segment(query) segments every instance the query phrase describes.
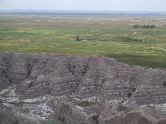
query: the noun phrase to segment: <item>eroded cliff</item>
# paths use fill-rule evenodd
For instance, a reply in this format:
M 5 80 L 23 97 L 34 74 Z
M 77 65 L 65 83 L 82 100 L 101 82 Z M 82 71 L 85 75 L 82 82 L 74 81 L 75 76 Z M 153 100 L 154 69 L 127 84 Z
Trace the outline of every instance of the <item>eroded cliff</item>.
M 154 69 L 148 69 L 138 66 L 131 66 L 119 62 L 112 58 L 92 56 L 90 57 L 78 57 L 57 55 L 45 54 L 30 54 L 0 53 L 0 100 L 2 104 L 10 108 L 14 111 L 23 116 L 39 120 L 44 120 L 48 118 L 55 118 L 63 123 L 72 124 L 126 124 L 130 123 L 137 124 L 148 124 L 157 123 L 162 124 L 164 121 L 166 110 L 165 104 L 166 102 L 166 71 Z M 157 112 L 157 115 L 152 114 Z

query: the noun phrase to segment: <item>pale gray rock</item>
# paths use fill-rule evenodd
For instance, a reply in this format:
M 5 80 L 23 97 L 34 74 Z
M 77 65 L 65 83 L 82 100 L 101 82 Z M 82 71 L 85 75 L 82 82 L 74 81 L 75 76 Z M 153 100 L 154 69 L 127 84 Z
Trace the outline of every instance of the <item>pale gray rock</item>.
M 152 113 L 160 111 L 156 108 L 153 112 L 148 113 L 139 111 L 143 105 L 147 106 L 149 112 L 150 108 L 148 105 L 158 105 L 166 103 L 166 71 L 157 69 L 146 69 L 140 66 L 131 66 L 117 61 L 111 58 L 94 56 L 86 57 L 79 57 L 48 54 L 29 54 L 7 53 L 0 53 L 0 99 L 3 104 L 10 107 L 19 113 L 23 112 L 22 109 L 32 116 L 46 119 L 51 115 L 57 115 L 53 118 L 59 119 L 62 123 L 71 124 L 105 124 L 109 123 L 114 124 L 129 124 L 127 123 L 135 124 L 139 123 L 143 124 L 162 123 L 165 116 L 163 113 L 158 115 L 160 117 L 152 117 Z M 37 99 L 47 95 L 47 99 Z M 127 105 L 119 107 L 118 105 L 126 103 L 127 101 Z M 133 112 L 134 107 L 139 108 Z M 8 90 L 12 87 L 15 90 Z M 44 105 L 46 109 L 41 109 Z M 52 106 L 48 103 L 53 102 Z M 57 103 L 66 103 L 61 105 Z M 115 101 L 114 105 L 111 101 Z M 153 120 L 160 120 L 156 122 Z M 48 107 L 51 106 L 52 110 Z M 144 115 L 150 115 L 147 117 Z

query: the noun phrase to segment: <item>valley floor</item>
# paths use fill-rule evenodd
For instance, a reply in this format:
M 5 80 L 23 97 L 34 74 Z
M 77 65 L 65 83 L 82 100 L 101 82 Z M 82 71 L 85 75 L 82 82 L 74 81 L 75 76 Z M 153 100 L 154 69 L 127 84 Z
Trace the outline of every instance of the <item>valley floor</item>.
M 166 68 L 166 24 L 165 17 L 160 16 L 148 17 L 96 17 L 70 17 L 48 16 L 42 16 L 6 15 L 0 15 L 0 52 L 11 51 L 29 53 L 41 53 L 45 52 L 57 54 L 67 54 L 79 56 L 95 55 L 112 57 L 129 64 L 140 65 L 147 67 L 158 68 Z M 134 28 L 133 25 L 155 25 L 155 28 Z

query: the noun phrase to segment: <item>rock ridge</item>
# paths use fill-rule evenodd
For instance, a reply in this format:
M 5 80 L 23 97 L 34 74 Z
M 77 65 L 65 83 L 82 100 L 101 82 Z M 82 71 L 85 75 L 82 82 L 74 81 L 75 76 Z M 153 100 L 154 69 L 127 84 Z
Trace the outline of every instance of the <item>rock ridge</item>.
M 29 54 L 7 53 L 0 53 L 0 96 L 1 101 L 7 101 L 7 97 L 10 98 L 16 98 L 14 104 L 19 98 L 19 101 L 24 101 L 28 99 L 32 99 L 41 97 L 46 96 L 45 102 L 51 102 L 56 103 L 61 101 L 62 103 L 68 101 L 69 107 L 71 107 L 73 111 L 77 111 L 76 106 L 83 107 L 86 114 L 89 113 L 88 116 L 89 120 L 85 119 L 89 123 L 96 118 L 102 118 L 101 115 L 102 111 L 98 116 L 96 109 L 92 108 L 100 103 L 104 103 L 101 106 L 115 100 L 122 102 L 120 103 L 128 102 L 126 105 L 133 103 L 139 106 L 152 105 L 160 105 L 166 103 L 166 71 L 157 69 L 147 69 L 140 66 L 132 66 L 119 62 L 112 58 L 94 56 L 84 57 L 77 57 L 64 55 L 42 54 Z M 9 87 L 12 89 L 15 95 L 9 95 Z M 107 121 L 103 122 L 97 121 L 97 120 L 93 123 L 101 123 L 106 124 Z M 126 116 L 126 118 L 130 118 L 131 116 L 129 112 Z M 139 116 L 139 113 L 135 113 L 135 116 Z M 78 122 L 71 122 L 74 124 L 78 124 Z M 114 118 L 112 121 L 111 124 L 114 124 Z M 93 111 L 92 113 L 86 111 Z M 147 121 L 148 124 L 152 122 Z M 83 120 L 82 123 L 86 123 Z M 44 102 L 41 104 L 44 105 Z M 127 122 L 123 124 L 127 124 Z

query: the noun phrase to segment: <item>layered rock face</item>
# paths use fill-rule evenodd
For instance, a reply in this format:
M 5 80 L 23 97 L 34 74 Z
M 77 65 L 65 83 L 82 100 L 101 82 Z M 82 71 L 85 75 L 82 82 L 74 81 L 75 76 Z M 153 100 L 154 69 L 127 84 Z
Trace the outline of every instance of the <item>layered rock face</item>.
M 0 53 L 0 95 L 1 102 L 10 107 L 14 105 L 15 110 L 19 113 L 22 112 L 18 107 L 18 103 L 33 116 L 42 115 L 42 117 L 46 117 L 52 114 L 57 119 L 64 123 L 70 124 L 82 124 L 86 123 L 93 124 L 91 123 L 102 124 L 128 124 L 130 122 L 130 118 L 136 118 L 134 122 L 130 123 L 136 124 L 139 123 L 144 124 L 159 123 L 148 117 L 144 117 L 144 115 L 137 110 L 141 110 L 140 106 L 147 106 L 151 105 L 148 110 L 150 111 L 153 107 L 156 110 L 166 103 L 166 71 L 153 69 L 148 69 L 138 66 L 131 66 L 119 62 L 112 58 L 91 56 L 92 57 L 79 57 L 42 54 L 43 55 L 33 54 L 28 55 L 24 54 L 8 53 Z M 126 109 L 123 116 L 118 114 L 118 108 L 114 109 L 116 114 L 104 114 L 105 110 L 108 106 L 113 106 L 112 101 L 117 101 Z M 153 117 L 154 120 L 163 121 L 164 115 L 162 110 L 161 117 Z M 59 108 L 65 108 L 63 107 L 68 106 L 64 112 Z M 35 111 L 33 111 L 37 108 L 42 108 Z M 80 115 L 80 119 L 76 117 Z M 144 120 L 140 122 L 137 120 Z

